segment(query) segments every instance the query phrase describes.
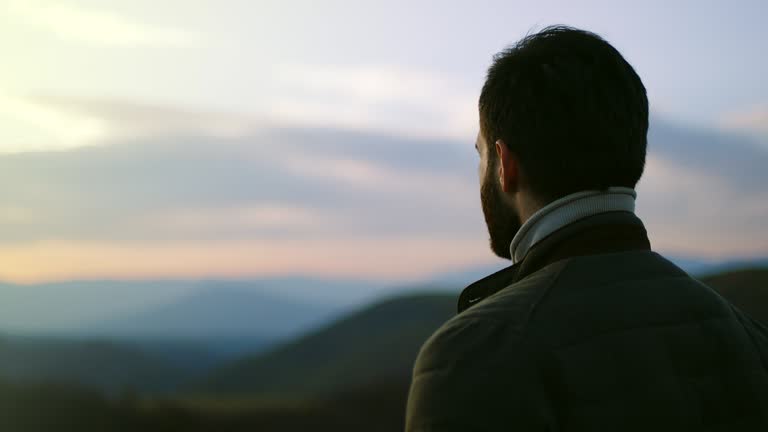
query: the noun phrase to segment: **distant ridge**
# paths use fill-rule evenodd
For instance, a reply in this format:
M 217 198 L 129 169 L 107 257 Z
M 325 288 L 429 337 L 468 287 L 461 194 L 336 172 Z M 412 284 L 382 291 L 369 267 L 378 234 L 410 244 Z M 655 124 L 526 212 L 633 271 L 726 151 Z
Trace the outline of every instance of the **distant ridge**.
M 0 380 L 5 379 L 20 383 L 38 383 L 49 382 L 88 388 L 111 394 L 119 393 L 126 390 L 138 390 L 146 392 L 166 391 L 171 389 L 179 383 L 189 378 L 189 371 L 181 369 L 155 356 L 150 355 L 139 348 L 124 344 L 101 341 L 80 341 L 0 336 Z
M 722 273 L 701 278 L 703 282 L 715 289 L 738 308 L 764 324 L 768 326 L 768 268 L 754 268 Z
M 426 295 L 408 295 L 379 302 L 296 340 L 264 354 L 247 357 L 215 371 L 196 388 L 204 393 L 221 394 L 246 394 L 273 397 L 278 396 L 291 397 L 324 394 L 369 386 L 376 382 L 408 382 L 412 366 L 420 347 L 442 323 L 455 314 L 456 294 L 430 294 Z M 705 282 L 754 318 L 768 323 L 768 268 L 740 270 L 702 278 Z
M 382 301 L 366 308 L 261 356 L 245 358 L 215 372 L 199 386 L 201 391 L 215 393 L 243 393 L 274 396 L 289 396 L 299 394 L 314 394 L 338 391 L 390 378 L 401 380 L 409 375 L 420 346 L 442 323 L 455 314 L 456 296 L 437 294 L 414 294 Z
M 349 308 L 369 303 L 386 284 L 380 282 L 326 279 L 292 276 L 257 279 L 168 280 L 108 280 L 66 281 L 25 285 L 0 282 L 0 332 L 19 335 L 50 336 L 76 338 L 97 336 L 102 337 L 123 336 L 127 333 L 146 333 L 153 327 L 155 335 L 174 328 L 180 332 L 163 336 L 183 337 L 192 333 L 198 338 L 210 330 L 218 337 L 229 325 L 233 337 L 240 337 L 244 333 L 252 334 L 263 330 L 262 336 L 272 338 L 280 337 L 295 330 L 304 331 L 320 322 L 314 318 L 338 314 Z M 266 316 L 273 312 L 278 319 L 266 323 L 258 321 L 260 315 Z M 242 309 L 246 304 L 252 313 L 250 317 Z M 235 314 L 227 311 L 231 307 Z
M 700 278 L 722 273 L 736 271 L 746 269 L 756 269 L 763 268 L 768 269 L 768 257 L 719 260 L 709 260 L 670 255 L 665 257 L 687 272 L 695 277 Z
M 167 304 L 150 308 L 140 312 L 101 322 L 91 323 L 79 332 L 121 338 L 172 339 L 210 341 L 239 338 L 263 340 L 274 340 L 298 334 L 319 325 L 338 313 L 340 308 L 334 306 L 289 299 L 248 287 L 246 283 L 236 284 L 219 282 L 211 283 L 200 289 L 182 296 Z
M 132 341 L 114 339 L 108 342 L 68 338 L 0 336 L 0 378 L 24 381 L 49 381 L 71 383 L 110 392 L 131 388 L 144 392 L 175 391 L 207 394 L 299 397 L 377 388 L 382 382 L 407 384 L 418 349 L 441 324 L 455 314 L 457 289 L 441 289 L 434 284 L 430 288 L 434 293 L 403 294 L 399 297 L 389 297 L 351 312 L 339 309 L 314 324 L 306 323 L 312 329 L 298 337 L 284 340 L 277 345 L 255 343 L 259 340 L 220 340 L 228 353 L 194 341 L 169 339 L 169 335 L 185 334 L 175 327 L 180 321 L 184 330 L 187 317 L 198 315 L 201 327 L 194 327 L 186 335 L 216 340 L 250 325 L 251 336 L 257 337 L 261 329 L 254 323 L 261 319 L 289 321 L 309 319 L 290 301 L 285 309 L 257 312 L 272 304 L 255 291 L 242 292 L 231 287 L 213 291 L 205 290 L 184 297 L 201 310 L 185 306 L 185 301 L 177 301 L 148 315 L 134 318 L 128 324 L 137 326 L 133 330 L 147 331 L 166 326 L 171 332 L 156 340 Z M 768 325 L 768 267 L 729 271 L 699 278 L 754 318 Z M 233 321 L 215 321 L 228 314 Z M 208 309 L 224 315 L 206 315 Z M 203 329 L 211 332 L 201 335 L 195 333 Z M 184 312 L 177 316 L 174 311 L 177 307 Z M 406 292 L 406 286 L 396 292 Z

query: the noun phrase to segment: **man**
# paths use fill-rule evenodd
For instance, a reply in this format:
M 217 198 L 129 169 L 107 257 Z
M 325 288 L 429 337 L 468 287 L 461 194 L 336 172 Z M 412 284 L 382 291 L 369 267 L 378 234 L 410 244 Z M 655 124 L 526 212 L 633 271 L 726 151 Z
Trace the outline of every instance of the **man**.
M 527 37 L 495 57 L 479 99 L 480 129 L 476 144 L 480 159 L 481 198 L 493 252 L 514 264 L 469 286 L 460 295 L 457 315 L 446 323 L 423 345 L 415 365 L 407 410 L 407 432 L 485 431 L 715 431 L 768 430 L 768 332 L 709 288 L 651 250 L 644 226 L 634 213 L 635 187 L 644 169 L 649 110 L 645 88 L 635 71 L 612 46 L 595 34 L 567 27 L 551 27 Z

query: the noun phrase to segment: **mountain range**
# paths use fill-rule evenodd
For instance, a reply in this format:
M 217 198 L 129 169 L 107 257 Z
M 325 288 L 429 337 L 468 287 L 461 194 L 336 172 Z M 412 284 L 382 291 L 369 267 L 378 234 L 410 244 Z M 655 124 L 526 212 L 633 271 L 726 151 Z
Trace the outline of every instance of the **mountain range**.
M 345 317 L 289 343 L 280 346 L 261 356 L 247 357 L 212 373 L 204 382 L 202 388 L 207 391 L 230 393 L 259 393 L 273 396 L 328 392 L 333 390 L 363 385 L 390 377 L 397 379 L 408 376 L 419 348 L 432 332 L 455 313 L 456 299 L 453 295 L 433 294 L 414 294 L 381 301 Z
M 381 288 L 382 282 L 285 277 L 281 278 L 242 280 L 202 280 L 72 281 L 26 285 L 20 284 L 0 283 L 0 332 L 23 335 L 93 337 L 189 339 L 254 337 L 276 339 L 306 330 L 323 319 L 364 303 Z
M 403 287 L 394 288 L 383 297 L 363 305 L 332 305 L 297 301 L 260 290 L 245 282 L 230 282 L 184 292 L 174 300 L 133 313 L 53 334 L 20 334 L 7 331 L 0 333 L 0 378 L 26 382 L 50 381 L 81 385 L 108 393 L 129 389 L 152 393 L 174 391 L 234 395 L 253 395 L 293 397 L 297 395 L 326 394 L 388 380 L 405 382 L 418 349 L 428 336 L 453 314 L 458 290 L 454 284 L 431 284 L 429 290 Z M 768 265 L 704 276 L 703 280 L 740 308 L 760 321 L 768 322 Z
M 433 293 L 411 294 L 379 300 L 342 316 L 291 341 L 286 341 L 265 351 L 243 356 L 214 368 L 184 374 L 155 363 L 159 357 L 135 351 L 136 347 L 104 342 L 74 343 L 70 341 L 21 340 L 16 337 L 0 337 L 0 429 L 17 431 L 81 430 L 183 430 L 187 431 L 234 430 L 355 430 L 388 431 L 402 428 L 411 366 L 419 347 L 432 331 L 455 312 L 455 294 Z M 762 267 L 709 276 L 702 279 L 752 316 L 767 321 L 768 268 Z M 168 378 L 181 376 L 187 383 L 175 386 L 176 393 L 152 394 L 168 384 Z M 120 381 L 136 383 L 132 386 L 116 385 Z M 16 376 L 6 376 L 15 370 Z
M 417 287 L 456 292 L 470 283 L 506 266 L 508 262 L 499 260 L 495 263 L 428 276 L 413 285 L 371 280 L 327 279 L 296 276 L 243 280 L 151 280 L 121 281 L 109 280 L 71 281 L 35 284 L 0 283 L 0 332 L 21 335 L 132 339 L 235 340 L 251 339 L 277 340 L 304 332 L 332 317 L 364 306 L 380 298 L 410 291 Z M 670 259 L 691 274 L 704 275 L 742 268 L 768 266 L 768 258 L 741 260 L 717 261 L 675 256 Z
M 434 294 L 431 295 L 405 296 L 381 302 L 362 310 L 292 342 L 261 354 L 241 359 L 212 373 L 205 383 L 205 391 L 222 394 L 249 394 L 284 398 L 288 395 L 319 395 L 363 387 L 368 383 L 390 380 L 407 382 L 413 362 L 422 343 L 445 321 L 455 313 L 456 295 Z M 729 272 L 702 277 L 703 281 L 757 320 L 768 323 L 768 267 Z

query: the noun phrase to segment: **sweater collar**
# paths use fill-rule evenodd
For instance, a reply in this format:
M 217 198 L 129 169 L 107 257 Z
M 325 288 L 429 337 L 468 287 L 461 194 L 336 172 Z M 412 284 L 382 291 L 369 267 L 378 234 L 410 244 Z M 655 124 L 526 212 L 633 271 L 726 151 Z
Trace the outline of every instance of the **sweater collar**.
M 596 190 L 578 192 L 561 198 L 552 202 L 535 212 L 521 227 L 510 244 L 510 252 L 513 264 L 519 263 L 533 246 L 554 232 L 565 226 L 582 219 L 602 213 L 616 211 L 622 211 L 634 213 L 636 194 L 633 188 L 613 187 L 603 191 Z

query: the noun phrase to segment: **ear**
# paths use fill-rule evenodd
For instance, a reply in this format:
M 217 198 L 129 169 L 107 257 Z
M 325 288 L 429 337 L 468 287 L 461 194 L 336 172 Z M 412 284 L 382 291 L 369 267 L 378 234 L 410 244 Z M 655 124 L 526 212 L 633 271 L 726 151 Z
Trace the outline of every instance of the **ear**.
M 509 149 L 503 140 L 500 139 L 495 142 L 495 147 L 499 162 L 499 179 L 502 191 L 506 193 L 509 193 L 517 191 L 520 180 L 519 175 L 520 177 L 519 163 L 517 158 Z

